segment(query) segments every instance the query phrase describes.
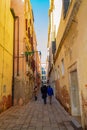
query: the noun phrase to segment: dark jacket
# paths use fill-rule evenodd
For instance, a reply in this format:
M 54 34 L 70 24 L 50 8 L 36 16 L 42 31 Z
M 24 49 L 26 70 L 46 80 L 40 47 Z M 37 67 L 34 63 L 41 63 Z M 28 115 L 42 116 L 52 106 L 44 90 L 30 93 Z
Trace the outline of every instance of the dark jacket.
M 45 85 L 44 84 L 41 88 L 42 98 L 46 98 L 47 96 L 47 86 Z

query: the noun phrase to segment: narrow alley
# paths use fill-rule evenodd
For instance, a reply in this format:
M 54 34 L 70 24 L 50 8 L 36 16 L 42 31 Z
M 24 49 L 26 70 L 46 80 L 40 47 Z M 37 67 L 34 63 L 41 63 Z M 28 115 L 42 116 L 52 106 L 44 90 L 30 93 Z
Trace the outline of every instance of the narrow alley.
M 86 16 L 87 8 L 87 0 L 0 0 L 0 130 L 83 130 L 81 129 L 87 130 L 87 27 L 87 14 Z M 46 93 L 41 97 L 40 93 L 37 100 L 37 93 L 41 88 L 41 86 L 45 86 Z M 54 98 L 51 106 L 48 99 L 45 106 L 47 93 L 51 101 L 51 95 L 55 97 Z M 52 87 L 53 91 L 50 95 L 47 90 L 46 85 L 48 88 Z M 34 95 L 37 101 L 31 98 Z M 42 99 L 42 98 L 44 98 L 44 104 Z
M 70 122 L 71 118 L 69 115 L 63 108 L 58 101 L 54 98 L 53 99 L 52 103 L 50 106 L 48 99 L 46 105 L 44 105 L 40 94 L 37 101 L 34 101 L 34 99 L 27 104 L 23 106 L 15 106 L 10 108 L 6 111 L 1 114 L 0 117 L 0 130 L 74 130 L 74 128 L 72 127 Z

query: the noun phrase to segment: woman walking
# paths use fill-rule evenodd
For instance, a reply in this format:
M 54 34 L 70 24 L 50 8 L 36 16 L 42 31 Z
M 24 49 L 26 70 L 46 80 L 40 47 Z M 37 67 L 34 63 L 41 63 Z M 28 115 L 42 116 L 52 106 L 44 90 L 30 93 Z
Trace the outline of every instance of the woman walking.
M 35 101 L 37 100 L 37 86 L 35 86 L 34 88 L 34 92 L 33 90 Z
M 52 96 L 54 95 L 53 90 L 53 88 L 49 85 L 48 84 L 47 92 L 49 99 L 50 104 L 52 104 Z

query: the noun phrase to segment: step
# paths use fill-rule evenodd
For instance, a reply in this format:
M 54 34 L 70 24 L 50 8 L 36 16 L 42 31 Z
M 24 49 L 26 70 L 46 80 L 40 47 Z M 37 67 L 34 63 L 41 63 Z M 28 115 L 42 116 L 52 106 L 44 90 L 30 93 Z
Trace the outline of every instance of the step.
M 71 124 L 75 129 L 76 130 L 83 130 L 82 126 L 81 125 L 78 121 L 73 118 L 72 117 L 70 122 Z

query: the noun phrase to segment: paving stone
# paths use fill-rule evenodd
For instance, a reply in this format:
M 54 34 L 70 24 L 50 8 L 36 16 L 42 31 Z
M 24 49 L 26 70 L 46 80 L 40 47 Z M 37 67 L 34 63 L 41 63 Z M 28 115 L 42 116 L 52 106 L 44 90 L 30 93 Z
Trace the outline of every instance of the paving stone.
M 30 127 L 26 130 L 36 130 L 36 128 L 34 127 Z
M 47 121 L 43 122 L 43 126 L 50 126 L 51 125 L 50 122 L 45 122 Z
M 14 130 L 11 128 L 7 128 L 4 130 Z M 0 130 L 1 130 L 1 129 L 0 128 Z
M 64 122 L 65 126 L 66 126 L 67 130 L 73 130 L 75 129 L 71 126 L 70 122 Z
M 58 124 L 58 126 L 59 130 L 67 130 L 64 124 L 62 123 Z
M 42 127 L 43 126 L 42 122 L 37 122 L 36 125 L 36 127 Z
M 36 129 L 34 130 L 43 130 L 43 127 L 36 127 Z
M 21 130 L 21 128 L 15 127 L 13 128 L 11 129 L 13 130 Z
M 43 127 L 43 130 L 51 130 L 51 127 Z
M 51 123 L 51 127 L 58 127 L 58 124 L 53 122 Z
M 15 124 L 10 124 L 6 127 L 9 129 L 11 129 L 15 127 Z
M 22 128 L 28 128 L 29 126 L 29 124 L 24 124 L 24 125 L 20 127 Z
M 57 127 L 52 127 L 51 130 L 61 130 Z
M 41 96 L 39 96 L 37 102 L 36 102 L 33 100 L 27 104 L 23 106 L 16 106 L 12 107 L 6 111 L 1 114 L 0 115 L 0 130 L 73 130 L 75 129 L 71 126 L 70 121 L 71 120 L 69 114 L 66 112 L 65 111 L 58 101 L 54 98 L 53 99 L 52 105 L 49 105 L 48 100 L 46 105 L 45 106 L 41 98 Z

